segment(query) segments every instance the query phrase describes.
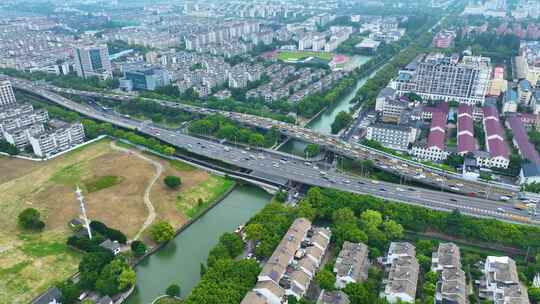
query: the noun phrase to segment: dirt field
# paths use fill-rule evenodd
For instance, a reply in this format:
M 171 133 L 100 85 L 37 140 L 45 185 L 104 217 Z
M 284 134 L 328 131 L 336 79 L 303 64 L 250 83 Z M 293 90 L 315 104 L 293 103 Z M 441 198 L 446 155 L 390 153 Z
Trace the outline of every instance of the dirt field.
M 79 215 L 79 206 L 75 198 L 74 189 L 77 184 L 86 192 L 85 185 L 92 184 L 104 177 L 116 182 L 105 188 L 85 194 L 87 212 L 90 219 L 101 221 L 127 234 L 129 238 L 135 235 L 149 214 L 143 199 L 144 191 L 157 170 L 150 163 L 129 153 L 113 150 L 108 140 L 104 140 L 45 163 L 40 163 L 0 157 L 0 303 L 22 303 L 27 302 L 56 281 L 61 280 L 76 272 L 80 255 L 64 245 L 71 232 L 66 223 Z M 161 159 L 153 158 L 160 161 L 166 169 L 159 181 L 153 186 L 150 199 L 156 210 L 157 218 L 166 219 L 177 228 L 188 219 L 189 206 L 194 206 L 199 198 L 205 200 L 211 198 L 204 190 L 211 186 L 216 189 L 225 188 L 227 182 L 223 179 L 183 165 L 175 165 Z M 47 227 L 41 234 L 22 232 L 17 226 L 17 215 L 24 209 L 29 207 L 37 208 L 41 213 Z M 161 180 L 167 175 L 176 175 L 182 178 L 182 187 L 176 191 L 167 190 Z M 189 194 L 190 200 L 181 199 Z

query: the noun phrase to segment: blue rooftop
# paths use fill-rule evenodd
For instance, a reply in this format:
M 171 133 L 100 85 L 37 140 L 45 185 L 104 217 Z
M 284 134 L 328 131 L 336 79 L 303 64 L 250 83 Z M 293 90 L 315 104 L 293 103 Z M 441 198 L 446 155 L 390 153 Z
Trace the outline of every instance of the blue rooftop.
M 531 85 L 529 81 L 525 79 L 524 79 L 519 82 L 519 87 L 520 85 L 521 90 L 526 91 L 532 90 L 531 89 Z

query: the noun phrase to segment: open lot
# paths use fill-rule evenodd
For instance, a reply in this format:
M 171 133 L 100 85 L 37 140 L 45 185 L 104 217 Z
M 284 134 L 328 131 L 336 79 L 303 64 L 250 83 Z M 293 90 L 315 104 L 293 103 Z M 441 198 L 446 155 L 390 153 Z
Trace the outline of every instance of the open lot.
M 333 60 L 332 59 L 334 55 L 332 53 L 324 52 L 302 51 L 280 51 L 279 56 L 278 54 L 278 59 L 284 61 L 296 61 L 310 57 L 314 57 L 327 61 Z
M 112 149 L 110 140 L 103 140 L 44 163 L 40 163 L 3 157 L 0 160 L 0 303 L 22 303 L 27 302 L 59 280 L 63 280 L 76 272 L 81 255 L 65 245 L 66 238 L 72 233 L 66 223 L 79 215 L 79 206 L 74 193 L 76 185 L 80 186 L 85 194 L 87 212 L 90 219 L 101 221 L 114 228 L 121 230 L 130 238 L 136 234 L 148 216 L 148 210 L 144 202 L 144 193 L 156 173 L 156 168 L 149 162 L 131 153 Z M 156 219 L 167 219 L 177 228 L 187 221 L 192 213 L 197 211 L 199 198 L 203 206 L 232 186 L 232 182 L 180 163 L 174 163 L 155 157 L 150 157 L 163 165 L 164 171 L 157 182 L 150 188 L 150 199 L 156 210 Z M 47 227 L 40 233 L 23 232 L 17 226 L 17 215 L 27 207 L 37 208 L 41 213 Z M 179 190 L 168 190 L 162 182 L 165 175 L 177 175 L 183 180 Z

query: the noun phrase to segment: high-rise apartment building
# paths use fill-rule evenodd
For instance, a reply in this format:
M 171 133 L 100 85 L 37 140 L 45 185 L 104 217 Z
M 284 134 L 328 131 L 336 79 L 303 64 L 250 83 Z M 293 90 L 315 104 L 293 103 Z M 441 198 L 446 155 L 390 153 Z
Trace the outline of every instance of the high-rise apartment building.
M 94 45 L 92 46 L 86 46 L 75 48 L 73 49 L 74 65 L 75 70 L 78 76 L 83 78 L 94 77 L 105 79 L 112 77 L 112 68 L 109 56 L 107 45 Z
M 7 79 L 0 78 L 0 106 L 4 106 L 14 104 L 16 101 L 15 97 L 10 81 Z
M 455 101 L 472 105 L 484 103 L 485 97 L 489 83 L 491 71 L 489 58 L 476 56 L 464 56 L 461 61 L 458 55 L 446 56 L 440 53 L 436 53 L 425 56 L 421 56 L 417 58 L 403 70 L 399 72 L 398 77 L 391 81 L 390 86 L 396 90 L 399 96 L 406 93 L 413 92 L 419 95 L 424 99 L 429 100 L 434 100 Z

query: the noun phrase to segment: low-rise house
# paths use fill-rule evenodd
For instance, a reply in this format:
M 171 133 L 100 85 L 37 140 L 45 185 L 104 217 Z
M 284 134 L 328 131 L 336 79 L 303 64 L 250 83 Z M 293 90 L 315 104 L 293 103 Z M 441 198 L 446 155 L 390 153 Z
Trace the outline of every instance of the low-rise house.
M 431 271 L 436 272 L 441 272 L 445 269 L 461 268 L 460 253 L 460 248 L 453 243 L 440 243 L 437 251 L 433 253 L 432 258 L 432 262 Z
M 426 144 L 413 146 L 411 153 L 416 157 L 420 159 L 426 160 L 437 161 L 441 161 L 447 158 L 450 153 L 446 149 L 446 131 L 447 113 L 445 112 L 437 111 L 432 113 L 431 124 Z
M 316 304 L 350 304 L 350 301 L 347 295 L 343 292 L 338 290 L 339 291 L 327 291 L 323 290 L 319 296 L 317 300 Z
M 457 125 L 458 129 L 457 134 L 457 153 L 463 156 L 464 155 L 470 152 L 475 152 L 476 148 L 474 136 L 474 120 L 472 114 L 472 106 L 461 104 L 458 109 L 458 118 Z
M 488 167 L 507 168 L 509 164 L 510 151 L 505 139 L 504 131 L 499 120 L 499 114 L 496 107 L 492 105 L 483 107 L 484 116 L 483 120 L 485 137 L 487 151 L 490 155 L 487 157 L 477 157 L 477 160 L 480 165 L 484 167 Z
M 368 258 L 368 246 L 362 243 L 353 243 L 346 241 L 343 244 L 335 263 L 333 271 L 336 273 L 336 277 L 335 288 L 345 288 L 348 283 L 358 283 L 367 280 L 368 276 L 369 261 Z
M 32 304 L 61 304 L 62 294 L 60 290 L 58 288 L 54 287 L 49 289 L 33 301 Z
M 480 283 L 479 292 L 479 297 L 491 300 L 496 304 L 505 304 L 509 303 L 516 304 L 529 304 L 528 294 L 525 286 L 520 282 L 515 261 L 511 258 L 507 256 L 500 257 L 492 256 L 488 256 L 484 264 L 483 277 Z
M 118 255 L 120 252 L 121 247 L 118 241 L 112 241 L 109 239 L 107 239 L 101 243 L 100 246 L 101 247 L 106 249 L 113 253 L 114 255 Z
M 406 125 L 396 124 L 376 123 L 367 127 L 366 139 L 376 141 L 380 143 L 385 147 L 393 149 L 402 151 L 406 151 L 409 145 L 415 141 L 417 137 L 418 131 L 416 128 Z
M 381 262 L 386 266 L 387 278 L 383 280 L 384 288 L 380 295 L 381 298 L 386 298 L 387 301 L 393 304 L 399 302 L 414 303 L 416 295 L 417 284 L 419 272 L 419 265 L 416 256 L 415 247 L 411 244 L 407 242 L 392 242 L 387 253 L 386 257 L 382 258 Z
M 280 304 L 285 302 L 287 296 L 293 296 L 299 299 L 304 296 L 320 265 L 330 241 L 331 233 L 328 228 L 313 227 L 310 221 L 304 218 L 298 218 L 293 223 L 263 268 L 258 277 L 258 281 L 253 290 L 248 293 L 241 304 L 263 303 Z
M 522 185 L 530 184 L 535 183 L 540 183 L 540 164 L 527 162 L 524 162 L 521 166 L 521 168 L 519 178 L 519 184 Z
M 534 145 L 530 143 L 527 131 L 519 115 L 514 114 L 512 115 L 508 115 L 506 121 L 507 126 L 512 132 L 512 141 L 515 147 L 517 148 L 522 159 L 527 160 L 533 163 L 540 164 L 540 156 Z

